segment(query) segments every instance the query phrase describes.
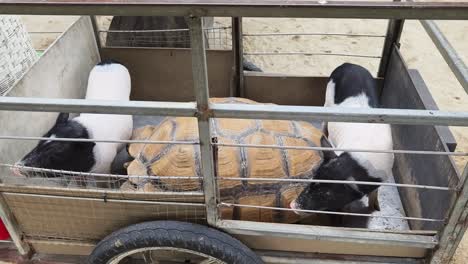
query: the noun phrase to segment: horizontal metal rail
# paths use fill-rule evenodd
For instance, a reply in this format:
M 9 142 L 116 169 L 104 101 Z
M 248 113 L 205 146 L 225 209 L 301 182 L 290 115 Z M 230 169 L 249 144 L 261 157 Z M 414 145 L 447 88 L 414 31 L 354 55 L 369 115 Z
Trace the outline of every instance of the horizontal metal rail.
M 64 99 L 37 98 L 23 97 L 0 97 L 0 110 L 11 111 L 56 112 L 79 113 L 98 113 L 115 114 L 138 115 L 171 116 L 195 116 L 197 112 L 196 103 L 192 102 L 188 103 L 143 101 L 124 101 L 106 100 Z
M 384 38 L 385 36 L 386 35 L 365 34 L 342 33 L 321 33 L 315 32 L 317 33 L 307 32 L 303 32 L 301 33 L 245 33 L 241 36 L 246 37 L 253 37 L 274 36 L 328 36 L 349 37 L 360 37 L 379 38 Z
M 434 248 L 438 242 L 437 237 L 430 235 L 406 234 L 397 234 L 377 232 L 373 230 L 359 230 L 347 228 L 320 226 L 295 225 L 292 229 L 290 224 L 265 223 L 234 220 L 220 220 L 217 227 L 231 234 L 265 237 L 273 237 L 296 238 L 307 240 L 317 240 L 336 241 L 342 243 L 356 243 L 366 245 L 379 245 L 404 246 L 414 248 L 420 247 L 425 248 Z
M 352 108 L 330 107 L 298 106 L 266 105 L 249 105 L 227 104 L 211 104 L 212 117 L 221 118 L 260 119 L 287 120 L 324 121 L 367 123 L 382 123 L 399 124 L 422 125 L 439 125 L 462 126 L 468 126 L 468 112 L 454 112 L 430 110 L 392 109 L 374 108 Z
M 238 0 L 234 2 L 230 0 L 170 0 L 95 0 L 91 1 L 65 0 L 0 0 L 0 14 L 7 14 L 65 15 L 111 15 L 156 16 L 202 16 L 243 17 L 306 17 L 329 18 L 361 18 L 402 19 L 468 19 L 468 3 L 460 2 L 378 2 L 367 1 L 361 2 L 345 1 L 316 1 L 294 0 L 287 1 L 267 0 L 261 0 L 253 2 L 249 0 Z
M 459 189 L 454 188 L 435 186 L 422 185 L 408 184 L 388 183 L 384 182 L 377 182 L 342 180 L 333 180 L 311 179 L 299 179 L 277 178 L 259 178 L 251 177 L 247 178 L 231 177 L 221 177 L 217 176 L 219 181 L 230 180 L 243 181 L 247 182 L 248 181 L 265 181 L 272 182 L 270 181 L 285 182 L 308 183 L 320 183 L 343 184 L 350 184 L 363 185 L 386 186 L 398 187 L 409 188 L 430 189 L 437 190 L 452 191 L 456 191 Z
M 177 32 L 189 32 L 189 29 L 185 28 L 186 29 L 172 29 L 152 30 L 100 30 L 97 32 L 102 33 L 154 33 Z M 203 30 L 207 31 L 211 30 L 222 29 L 231 29 L 231 27 L 227 26 L 223 27 L 215 27 L 203 28 Z
M 132 143 L 139 144 L 137 143 L 144 144 L 165 144 L 186 145 L 197 145 L 200 143 L 196 141 L 165 141 L 143 140 L 117 140 L 95 139 L 73 138 L 60 138 L 38 137 L 18 136 L 4 135 L 0 135 L 0 140 L 45 140 L 49 141 L 72 142 L 89 142 L 112 143 Z
M 446 187 L 422 185 L 376 182 L 341 180 L 306 179 L 269 178 L 257 178 L 254 176 L 249 178 L 227 177 L 218 177 L 218 181 L 265 181 L 272 182 L 270 181 L 297 183 L 310 183 L 315 182 L 320 183 L 343 184 L 369 185 L 380 186 L 388 186 L 408 188 L 428 189 L 450 191 L 456 191 L 459 189 Z M 189 179 L 191 180 L 198 179 L 202 180 L 204 177 L 194 176 L 161 176 L 139 175 L 130 175 L 108 174 L 98 173 L 80 172 L 38 168 L 0 163 L 0 167 L 25 169 L 32 172 L 41 172 L 61 174 L 66 174 L 89 177 L 117 178 L 124 179 L 135 178 L 140 179 L 159 180 L 163 179 L 170 180 L 185 180 Z
M 335 53 L 325 53 L 327 52 L 321 53 L 300 52 L 245 52 L 244 55 L 249 56 L 268 56 L 272 55 L 291 56 L 295 56 L 299 55 L 308 56 L 333 56 L 350 57 L 371 58 L 381 58 L 381 56 L 377 55 L 367 55 L 355 54 Z
M 326 147 L 300 146 L 273 145 L 255 144 L 247 144 L 225 143 L 211 143 L 214 145 L 226 147 L 237 147 L 258 148 L 281 149 L 305 150 L 324 151 L 334 151 L 357 152 L 380 153 L 387 153 L 410 154 L 431 155 L 454 156 L 468 156 L 468 152 L 454 152 L 432 151 L 406 150 L 387 150 L 365 149 L 342 148 Z
M 210 143 L 217 146 L 230 147 L 262 148 L 275 149 L 287 149 L 300 150 L 323 151 L 334 151 L 357 152 L 380 153 L 409 154 L 430 155 L 453 156 L 468 156 L 468 152 L 454 152 L 432 151 L 408 150 L 387 150 L 365 149 L 342 148 L 326 147 L 300 146 L 275 145 L 253 144 L 218 143 L 217 143 Z M 36 141 L 41 140 L 65 142 L 90 142 L 113 143 L 147 144 L 163 144 L 186 145 L 199 145 L 199 141 L 166 141 L 144 140 L 118 140 L 96 139 L 72 138 L 58 138 L 42 137 L 24 136 L 0 135 L 0 140 L 31 140 Z
M 32 32 L 27 32 L 30 34 L 61 34 L 65 32 L 62 31 L 36 31 Z
M 222 177 L 218 176 L 217 179 L 220 181 L 265 181 L 272 182 L 270 181 L 297 183 L 310 183 L 314 182 L 321 183 L 344 184 L 369 185 L 380 186 L 389 186 L 409 188 L 429 189 L 451 191 L 456 191 L 459 189 L 446 187 L 425 185 L 405 184 L 381 182 L 354 181 L 348 180 L 334 180 L 312 179 L 300 179 L 278 178 L 271 178 L 257 177 L 253 176 L 248 178 L 230 177 Z M 14 168 L 25 169 L 32 172 L 47 172 L 59 174 L 66 174 L 89 177 L 120 178 L 124 179 L 133 178 L 155 180 L 167 179 L 172 180 L 184 180 L 203 179 L 203 177 L 192 175 L 194 176 L 161 176 L 139 175 L 130 175 L 108 174 L 100 173 L 82 172 L 48 169 L 0 163 L 0 167 Z
M 143 204 L 166 205 L 174 205 L 187 206 L 202 207 L 206 207 L 204 203 L 195 203 L 181 202 L 159 201 L 137 200 L 133 199 L 131 200 L 117 199 L 109 198 L 105 198 L 105 203 L 106 202 L 116 202 L 120 203 L 139 204 Z M 11 195 L 19 196 L 34 197 L 40 197 L 55 198 L 76 200 L 99 201 L 103 201 L 104 198 L 91 198 L 87 197 L 67 196 L 55 195 L 33 194 L 24 193 L 8 192 L 3 192 L 4 194 Z
M 415 221 L 436 222 L 443 222 L 446 220 L 442 219 L 421 218 L 415 217 L 405 217 L 385 215 L 379 215 L 365 214 L 357 213 L 339 212 L 331 211 L 311 210 L 295 209 L 275 207 L 263 206 L 251 205 L 241 204 L 237 204 L 221 202 L 218 206 L 231 207 L 238 207 L 247 208 L 264 209 L 271 210 L 288 211 L 292 211 L 308 213 L 323 214 L 340 215 L 353 216 L 357 216 L 377 218 L 392 219 L 411 220 Z
M 434 21 L 422 20 L 424 21 L 420 21 L 422 25 L 431 39 L 450 68 L 461 85 L 465 90 L 468 94 L 468 69 L 463 60 L 457 53 L 450 43 L 446 38 L 437 25 Z
M 47 169 L 43 168 L 31 167 L 19 165 L 14 165 L 10 164 L 0 163 L 0 167 L 24 169 L 28 171 L 35 172 L 41 172 L 50 173 L 75 175 L 78 176 L 93 177 L 116 178 L 120 178 L 124 179 L 133 178 L 149 179 L 153 180 L 170 179 L 178 180 L 195 179 L 203 179 L 203 177 L 195 176 L 161 176 L 139 175 L 131 175 L 109 174 L 101 173 L 81 172 L 65 170 Z M 46 179 L 50 179 L 45 177 L 44 177 Z
M 298 106 L 219 104 L 210 104 L 211 108 L 202 113 L 197 110 L 194 103 L 155 102 L 135 101 L 90 100 L 78 99 L 58 99 L 11 97 L 0 97 L 0 111 L 18 111 L 51 112 L 91 113 L 168 116 L 198 116 L 204 114 L 209 117 L 222 118 L 257 119 L 286 120 L 325 121 L 348 122 L 379 123 L 422 125 L 435 125 L 468 126 L 468 112 L 454 112 L 431 110 L 387 109 L 339 108 L 331 107 Z

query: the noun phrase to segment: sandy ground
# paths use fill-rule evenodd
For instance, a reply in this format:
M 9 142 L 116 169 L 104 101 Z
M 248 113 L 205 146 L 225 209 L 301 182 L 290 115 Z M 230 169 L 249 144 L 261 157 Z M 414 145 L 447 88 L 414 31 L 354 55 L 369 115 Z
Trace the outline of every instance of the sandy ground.
M 444 61 L 418 21 L 406 21 L 401 49 L 409 67 L 418 69 L 426 82 L 440 109 L 458 111 L 468 111 L 468 96 L 460 86 Z M 246 37 L 244 41 L 245 52 L 306 52 L 358 54 L 379 56 L 383 42 L 383 38 L 368 38 L 325 36 L 276 36 L 274 37 Z M 343 20 L 303 19 L 279 19 L 252 18 L 244 20 L 244 33 L 282 33 L 326 32 L 383 35 L 386 29 L 386 22 L 382 20 Z M 345 61 L 357 63 L 367 67 L 374 75 L 377 70 L 379 60 L 374 58 L 359 58 L 328 56 L 291 56 L 276 55 L 272 56 L 248 56 L 251 60 L 267 72 L 275 72 L 299 75 L 329 75 L 336 66 Z M 32 34 L 34 45 L 37 49 L 45 49 L 59 34 L 46 32 L 62 32 L 77 17 L 23 16 L 24 21 L 28 29 Z M 439 26 L 464 60 L 468 63 L 468 21 L 438 21 Z M 468 152 L 468 128 L 453 127 L 452 130 L 458 143 L 457 151 Z M 468 262 L 468 236 L 465 237 L 452 263 L 457 264 L 463 264 Z M 468 160 L 466 157 L 456 159 L 457 166 L 462 169 Z M 228 23 L 227 19 L 217 19 L 215 23 L 221 25 Z M 99 23 L 104 26 L 108 24 L 109 18 L 104 18 Z

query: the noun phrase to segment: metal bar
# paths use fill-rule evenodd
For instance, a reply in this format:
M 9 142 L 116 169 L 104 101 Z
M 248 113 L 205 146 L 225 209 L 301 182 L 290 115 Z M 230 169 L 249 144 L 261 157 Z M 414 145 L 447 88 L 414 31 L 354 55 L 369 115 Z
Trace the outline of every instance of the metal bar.
M 65 32 L 57 31 L 36 31 L 34 32 L 28 32 L 28 34 L 61 34 Z
M 317 253 L 295 252 L 276 251 L 256 250 L 255 253 L 262 258 L 265 263 L 286 264 L 384 264 L 423 264 L 421 259 L 397 257 L 376 256 L 346 255 L 341 254 L 338 256 L 335 254 Z
M 382 53 L 382 58 L 380 63 L 378 72 L 377 77 L 385 77 L 386 71 L 389 63 L 392 50 L 394 45 L 400 48 L 400 43 L 399 43 L 404 24 L 404 20 L 400 19 L 393 19 L 388 22 L 387 32 Z M 394 2 L 401 2 L 401 0 L 394 0 Z
M 468 94 L 468 69 L 463 60 L 449 42 L 434 21 L 422 20 L 420 22 L 435 45 L 461 85 L 465 90 Z
M 101 48 L 103 47 L 102 45 L 100 36 L 99 31 L 98 24 L 96 18 L 97 17 L 93 15 L 91 16 L 90 17 L 91 21 L 96 43 L 99 54 L 100 57 L 101 53 Z
M 31 0 L 0 0 L 0 13 L 5 14 L 67 15 L 116 15 L 139 16 L 183 16 L 187 15 L 208 16 L 237 17 L 306 17 L 331 18 L 408 19 L 468 19 L 468 3 L 458 2 L 402 2 L 342 1 L 315 1 L 293 0 L 288 1 L 264 0 L 253 2 L 249 0 L 239 0 L 234 2 L 230 0 L 220 0 L 216 1 L 204 0 L 154 0 L 150 1 L 144 0 L 123 1 L 119 0 L 70 1 L 62 0 L 45 0 L 41 1 Z
M 254 177 L 245 178 L 233 177 L 218 177 L 218 180 L 234 181 L 242 181 L 246 182 L 251 181 L 265 181 L 272 182 L 270 181 L 283 182 L 310 183 L 316 182 L 317 183 L 322 183 L 345 184 L 368 185 L 381 186 L 389 186 L 411 188 L 427 189 L 440 190 L 451 191 L 455 191 L 458 189 L 453 188 L 437 186 L 406 184 L 391 183 L 381 182 L 355 181 L 347 180 L 333 180 L 311 179 L 301 179 L 279 178 L 258 178 Z
M 339 148 L 323 147 L 301 146 L 270 145 L 256 144 L 246 144 L 224 143 L 213 143 L 214 146 L 233 147 L 261 148 L 278 149 L 310 150 L 317 151 L 336 151 L 357 152 L 380 153 L 416 154 L 423 155 L 461 156 L 468 156 L 468 152 L 453 152 L 431 151 L 407 150 L 385 150 L 365 149 Z M 0 140 L 42 140 L 68 142 L 91 142 L 114 143 L 130 143 L 153 144 L 164 144 L 187 145 L 197 145 L 200 143 L 196 141 L 165 141 L 143 140 L 118 140 L 96 139 L 72 138 L 58 138 L 40 137 L 22 136 L 0 135 Z
M 0 97 L 0 110 L 11 111 L 24 111 L 47 112 L 91 113 L 121 114 L 138 115 L 171 116 L 195 116 L 197 111 L 195 103 L 160 102 L 136 101 L 93 100 L 83 99 L 61 99 L 39 98 L 17 97 Z
M 431 151 L 405 150 L 386 150 L 364 149 L 341 148 L 327 147 L 298 146 L 273 145 L 255 144 L 247 144 L 225 143 L 214 143 L 212 144 L 217 146 L 232 147 L 237 147 L 258 148 L 281 149 L 307 150 L 322 151 L 335 151 L 358 152 L 381 153 L 389 153 L 410 154 L 433 155 L 458 156 L 468 156 L 468 152 L 453 152 Z
M 23 235 L 21 230 L 17 222 L 15 217 L 11 211 L 9 207 L 2 194 L 0 194 L 0 217 L 8 232 L 18 251 L 22 255 L 29 255 L 32 251 L 28 244 L 23 240 Z
M 235 235 L 268 236 L 303 239 L 308 240 L 318 240 L 333 241 L 347 243 L 374 244 L 399 246 L 403 246 L 425 248 L 433 248 L 437 245 L 437 241 L 434 236 L 407 234 L 382 233 L 369 231 L 358 231 L 350 229 L 321 226 L 315 226 L 295 225 L 292 229 L 290 224 L 263 223 L 231 220 L 222 220 L 218 222 L 217 227 L 222 229 L 228 233 Z
M 190 30 L 185 28 L 183 29 L 172 29 L 152 30 L 148 29 L 144 30 L 99 30 L 99 33 L 156 33 L 175 32 L 187 32 Z M 206 31 L 220 29 L 228 29 L 232 28 L 228 26 L 225 26 L 221 27 L 204 27 L 203 30 Z
M 260 119 L 289 120 L 323 121 L 327 122 L 331 121 L 342 122 L 375 123 L 406 124 L 415 125 L 439 125 L 462 126 L 468 126 L 468 112 L 452 112 L 429 110 L 392 109 L 374 108 L 352 108 L 330 107 L 300 106 L 266 105 L 249 105 L 227 104 L 211 104 L 211 109 L 213 117 L 218 118 Z
M 342 180 L 333 180 L 311 179 L 277 178 L 259 178 L 254 176 L 249 178 L 229 177 L 217 177 L 218 180 L 233 181 L 265 181 L 272 182 L 270 181 L 283 182 L 310 183 L 314 182 L 323 183 L 348 184 L 366 185 L 383 186 L 390 186 L 410 188 L 433 189 L 438 190 L 455 191 L 459 189 L 446 187 L 425 185 L 405 184 L 393 183 L 360 181 Z M 204 177 L 192 176 L 159 176 L 137 175 L 129 175 L 109 174 L 99 173 L 81 172 L 62 170 L 48 169 L 15 165 L 0 163 L 0 167 L 15 168 L 25 169 L 29 171 L 38 172 L 50 172 L 60 174 L 65 174 L 94 177 L 117 178 L 121 178 L 128 179 L 129 177 L 155 180 L 166 179 L 201 179 Z
M 44 140 L 53 141 L 76 142 L 91 142 L 114 143 L 131 143 L 154 144 L 165 144 L 188 145 L 196 145 L 200 142 L 192 141 L 164 141 L 142 140 L 117 140 L 95 139 L 73 138 L 58 138 L 38 137 L 18 136 L 0 135 L 0 140 Z
M 310 33 L 305 32 L 307 33 L 244 33 L 243 36 L 245 37 L 249 37 L 270 36 L 332 36 L 353 37 L 364 37 L 379 38 L 383 38 L 387 35 L 383 35 L 363 34 L 341 33 L 316 33 L 308 32 Z
M 217 197 L 217 188 L 214 169 L 213 158 L 213 153 L 211 141 L 211 124 L 209 118 L 209 95 L 208 78 L 205 48 L 205 41 L 203 31 L 202 19 L 199 17 L 188 17 L 187 20 L 189 24 L 191 41 L 192 62 L 192 66 L 194 85 L 194 90 L 197 103 L 198 117 L 198 127 L 200 146 L 200 155 L 202 166 L 203 177 L 204 177 L 203 183 L 208 224 L 215 226 L 218 218 Z
M 453 206 L 448 219 L 448 223 L 442 231 L 440 238 L 440 244 L 432 256 L 430 263 L 432 264 L 449 263 L 453 256 L 464 234 L 468 227 L 468 164 L 466 164 L 461 178 L 462 180 L 459 186 L 461 187 L 454 205 Z
M 295 55 L 314 56 L 336 56 L 351 57 L 372 58 L 381 58 L 381 56 L 373 55 L 350 54 L 340 53 L 320 53 L 300 52 L 250 52 L 246 53 L 243 53 L 247 56 L 263 56 L 268 55 L 266 56 L 275 55 L 281 55 L 285 56 L 290 55 Z
M 242 35 L 243 37 L 242 30 L 242 17 L 232 17 L 232 50 L 234 57 L 234 84 L 233 86 L 234 90 L 231 96 L 240 97 L 245 97 L 243 67 L 243 42 Z
M 142 200 L 134 200 L 136 199 L 129 200 L 119 199 L 105 198 L 105 203 L 106 202 L 111 202 L 126 203 L 132 204 L 134 203 L 139 204 L 143 204 L 166 205 L 175 205 L 186 206 L 205 207 L 205 204 L 201 203 L 197 203 L 175 202 L 166 202 Z M 8 192 L 4 192 L 4 194 L 12 195 L 16 196 L 39 197 L 56 198 L 74 200 L 78 200 L 99 201 L 103 201 L 104 198 L 90 198 L 86 197 L 68 196 L 55 195 L 33 194 L 22 193 Z
M 0 111 L 18 111 L 51 112 L 90 113 L 145 115 L 164 116 L 200 116 L 222 118 L 237 118 L 283 120 L 332 121 L 343 122 L 384 123 L 420 125 L 435 125 L 468 126 L 468 112 L 454 112 L 430 110 L 386 109 L 377 108 L 373 109 L 299 106 L 267 105 L 211 104 L 211 109 L 197 109 L 193 103 L 127 101 L 68 99 L 59 99 L 12 97 L 0 97 Z M 195 65 L 196 69 L 200 65 Z
M 290 212 L 294 211 L 307 213 L 320 214 L 341 215 L 354 216 L 358 216 L 374 218 L 394 219 L 411 220 L 415 221 L 436 222 L 443 222 L 446 220 L 442 219 L 419 218 L 417 217 L 404 217 L 385 215 L 378 215 L 366 214 L 356 213 L 340 212 L 330 211 L 312 210 L 296 209 L 276 207 L 262 206 L 257 205 L 237 204 L 221 202 L 219 206 L 230 207 L 253 208 L 258 209 L 275 210 L 282 211 L 290 211 Z
M 125 179 L 132 178 L 155 179 L 153 180 L 168 179 L 180 180 L 185 179 L 202 179 L 202 177 L 194 176 L 196 175 L 190 176 L 160 176 L 138 175 L 127 175 L 111 174 L 101 173 L 81 172 L 65 170 L 48 169 L 42 168 L 31 167 L 25 166 L 0 163 L 0 167 L 25 169 L 29 171 L 36 172 L 50 172 L 58 174 L 77 175 L 87 177 L 95 177 L 100 178 L 98 177 L 111 178 L 123 178 Z M 188 193 L 192 194 L 195 192 L 184 192 L 184 195 Z M 195 193 L 198 194 L 203 194 L 201 193 Z M 51 178 L 46 178 L 49 179 Z

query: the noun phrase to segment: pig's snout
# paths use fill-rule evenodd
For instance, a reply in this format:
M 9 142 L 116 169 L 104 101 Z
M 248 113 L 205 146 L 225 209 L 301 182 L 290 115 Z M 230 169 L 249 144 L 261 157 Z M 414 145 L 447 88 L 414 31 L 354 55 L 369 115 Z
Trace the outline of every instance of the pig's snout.
M 20 168 L 24 166 L 24 164 L 20 162 L 16 162 L 18 163 L 15 163 L 13 167 L 10 168 L 11 170 L 15 176 L 23 176 L 22 172 L 21 174 L 21 170 Z
M 300 210 L 300 209 L 297 203 L 295 202 L 297 201 L 292 201 L 290 204 L 290 208 L 293 209 L 293 212 L 298 215 L 303 215 L 303 213 L 299 211 L 296 210 Z

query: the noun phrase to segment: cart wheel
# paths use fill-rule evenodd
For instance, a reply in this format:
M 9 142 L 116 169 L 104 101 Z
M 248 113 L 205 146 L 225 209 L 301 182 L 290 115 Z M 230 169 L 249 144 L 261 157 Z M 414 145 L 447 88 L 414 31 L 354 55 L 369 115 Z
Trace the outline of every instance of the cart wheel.
M 156 264 L 183 263 L 213 264 L 216 263 L 238 263 L 242 264 L 247 263 L 263 263 L 261 259 L 252 251 L 246 246 L 236 239 L 220 231 L 201 225 L 183 222 L 171 221 L 152 221 L 133 225 L 114 232 L 99 242 L 88 259 L 88 264 L 127 264 L 152 263 Z

